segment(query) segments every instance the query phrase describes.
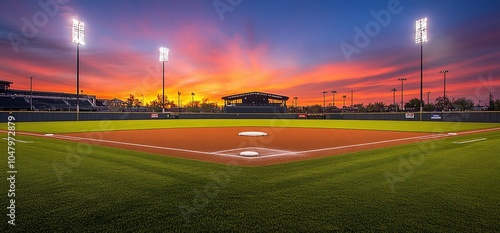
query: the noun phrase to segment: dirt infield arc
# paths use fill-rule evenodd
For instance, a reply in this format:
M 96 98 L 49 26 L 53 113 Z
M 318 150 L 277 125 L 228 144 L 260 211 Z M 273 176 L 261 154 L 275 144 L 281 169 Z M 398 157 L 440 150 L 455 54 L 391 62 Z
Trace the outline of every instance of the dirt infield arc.
M 115 131 L 53 135 L 59 139 L 77 141 L 99 145 L 152 153 L 176 157 L 228 164 L 236 164 L 244 166 L 261 166 L 335 155 L 371 149 L 411 143 L 446 136 L 442 134 L 364 130 L 300 128 L 238 127 L 229 127 L 227 128 L 191 128 Z M 243 131 L 256 131 L 265 132 L 269 136 L 259 137 L 250 137 L 238 136 L 238 133 Z M 253 157 L 240 156 L 241 151 L 254 151 L 260 154 Z

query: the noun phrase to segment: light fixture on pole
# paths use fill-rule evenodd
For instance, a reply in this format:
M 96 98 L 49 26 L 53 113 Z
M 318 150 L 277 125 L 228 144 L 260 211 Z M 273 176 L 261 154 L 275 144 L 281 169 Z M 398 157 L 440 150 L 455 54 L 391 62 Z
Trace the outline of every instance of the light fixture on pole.
M 395 100 L 395 92 L 398 90 L 396 88 L 392 88 L 391 90 L 393 93 L 393 105 L 396 106 L 396 113 L 397 111 L 397 106 Z
M 335 107 L 335 94 L 338 92 L 334 90 L 332 92 L 331 90 L 332 96 L 332 107 Z
M 446 91 L 446 73 L 450 72 L 447 70 L 442 70 L 438 72 L 441 73 L 444 75 L 444 82 L 443 97 L 444 103 L 446 107 L 447 102 L 446 104 L 447 100 Z
M 30 110 L 33 111 L 33 103 L 32 94 L 33 96 L 32 91 L 32 81 L 33 77 L 31 75 L 30 77 Z
M 160 53 L 159 61 L 162 62 L 162 110 L 163 114 L 165 111 L 165 105 L 164 103 L 165 99 L 165 95 L 164 91 L 165 81 L 164 68 L 165 62 L 168 62 L 169 49 L 164 47 L 162 47 L 159 49 Z
M 428 98 L 428 99 L 427 103 L 430 104 L 430 93 L 432 92 L 427 92 Z
M 345 100 L 347 96 L 345 95 L 343 95 L 343 108 L 345 108 Z
M 420 113 L 423 113 L 422 112 L 423 108 L 423 42 L 427 42 L 428 41 L 427 30 L 427 18 L 423 18 L 416 21 L 415 43 L 420 44 L 421 56 L 421 64 L 420 71 L 421 69 L 420 96 Z M 422 120 L 422 118 L 421 114 L 420 115 L 420 120 Z
M 323 91 L 324 97 L 324 108 L 326 108 L 326 95 L 327 91 Z
M 72 42 L 76 44 L 76 97 L 76 119 L 78 122 L 79 118 L 79 46 L 81 45 L 85 45 L 84 36 L 84 23 L 79 21 L 75 19 L 73 19 L 72 24 Z
M 298 107 L 298 97 L 294 97 L 294 101 L 295 103 L 294 102 L 295 107 Z
M 404 81 L 408 79 L 405 78 L 398 78 L 398 81 L 401 81 L 401 109 L 405 110 L 404 109 Z
M 195 94 L 193 91 L 191 94 L 192 98 L 192 102 L 191 103 L 192 107 L 194 107 L 194 98 Z

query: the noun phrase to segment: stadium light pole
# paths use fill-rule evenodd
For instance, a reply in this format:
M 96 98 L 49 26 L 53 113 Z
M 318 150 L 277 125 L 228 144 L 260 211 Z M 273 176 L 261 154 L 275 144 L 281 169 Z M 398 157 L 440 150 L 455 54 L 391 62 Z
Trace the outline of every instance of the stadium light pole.
M 79 46 L 81 45 L 85 45 L 84 36 L 84 23 L 75 19 L 73 19 L 72 24 L 72 42 L 76 44 L 76 119 L 78 122 L 79 118 Z
M 423 100 L 423 43 L 428 41 L 427 30 L 427 18 L 423 18 L 416 21 L 415 43 L 420 44 L 421 60 L 421 64 L 420 69 L 421 73 L 420 88 L 420 120 L 422 120 Z
M 353 107 L 353 90 L 351 90 L 351 111 Z
M 191 104 L 194 109 L 194 99 L 195 93 L 193 92 L 191 93 L 192 99 L 192 100 Z
M 327 91 L 323 91 L 324 97 L 324 108 L 326 108 L 326 95 Z
M 168 62 L 169 49 L 165 47 L 160 47 L 159 52 L 160 50 L 160 54 L 159 61 L 162 62 L 162 110 L 163 114 L 165 111 L 165 107 L 164 103 L 165 99 L 164 91 L 165 77 L 165 72 L 164 65 L 165 67 L 165 62 Z
M 343 109 L 345 106 L 345 100 L 347 96 L 345 95 L 343 95 Z
M 428 101 L 427 101 L 429 105 L 430 103 L 430 93 L 432 92 L 427 92 L 428 97 Z
M 446 73 L 450 72 L 447 70 L 442 70 L 438 72 L 441 73 L 444 75 L 444 82 L 443 95 L 445 106 L 446 106 L 447 97 L 446 94 Z
M 294 97 L 295 105 L 295 107 L 298 107 L 298 97 Z
M 398 81 L 401 81 L 401 109 L 404 110 L 404 81 L 408 79 L 404 78 L 398 78 Z
M 178 91 L 178 113 L 180 113 L 180 99 L 181 93 L 182 92 Z
M 338 92 L 334 90 L 332 92 L 331 90 L 332 96 L 332 107 L 335 107 L 335 94 Z
M 30 76 L 30 110 L 33 111 L 32 94 L 33 96 L 32 91 L 32 82 L 33 78 L 34 77 Z
M 393 93 L 393 105 L 395 105 L 396 107 L 396 113 L 397 111 L 397 107 L 395 100 L 395 94 L 397 90 L 396 88 L 392 88 L 391 90 Z
M 144 96 L 145 95 L 141 94 L 142 98 L 142 101 L 141 106 L 144 106 Z

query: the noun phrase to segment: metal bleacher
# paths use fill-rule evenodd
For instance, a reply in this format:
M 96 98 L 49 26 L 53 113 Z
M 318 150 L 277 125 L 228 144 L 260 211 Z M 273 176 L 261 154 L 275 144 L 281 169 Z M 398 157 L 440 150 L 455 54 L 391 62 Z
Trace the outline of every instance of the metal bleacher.
M 31 107 L 30 103 L 26 101 L 24 97 L 14 96 L 0 95 L 0 110 L 30 110 Z
M 60 98 L 57 99 L 53 98 L 46 98 L 37 97 L 33 98 L 33 105 L 36 110 L 45 111 L 61 111 L 68 110 L 70 109 L 70 105 L 64 100 Z

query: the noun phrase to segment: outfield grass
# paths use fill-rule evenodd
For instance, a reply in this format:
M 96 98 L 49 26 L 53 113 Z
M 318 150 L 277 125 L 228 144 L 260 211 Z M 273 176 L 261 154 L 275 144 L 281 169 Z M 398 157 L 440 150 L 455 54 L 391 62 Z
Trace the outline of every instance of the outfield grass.
M 500 133 L 495 132 L 453 137 L 432 141 L 265 167 L 240 167 L 187 160 L 99 146 L 86 147 L 79 143 L 18 135 L 16 139 L 34 142 L 16 144 L 18 177 L 16 183 L 17 222 L 15 227 L 2 224 L 2 231 L 46 232 L 63 231 L 246 231 L 288 232 L 307 231 L 437 231 L 468 232 L 475 231 L 500 232 L 500 156 Z M 463 141 L 487 137 L 487 140 L 453 145 L 452 141 Z M 0 150 L 7 151 L 5 140 L 0 146 Z M 447 124 L 438 124 L 439 128 L 454 127 Z M 465 130 L 470 125 L 462 124 L 458 130 Z M 2 179 L 2 187 L 8 187 L 6 179 Z M 357 122 L 349 121 L 337 124 L 353 124 Z M 46 126 L 37 129 L 45 133 Z M 96 126 L 86 121 L 87 126 Z M 163 121 L 171 124 L 176 121 Z
M 274 120 L 262 119 L 253 120 L 217 119 L 200 119 L 198 120 L 131 120 L 109 121 L 104 120 L 100 121 L 84 121 L 76 122 L 72 121 L 62 122 L 19 122 L 17 126 L 19 131 L 24 131 L 46 133 L 60 133 L 99 131 L 118 130 L 149 129 L 170 128 L 207 127 L 225 127 L 246 126 L 269 127 L 297 127 L 320 128 L 356 129 L 375 130 L 405 131 L 418 132 L 451 132 L 485 128 L 500 127 L 500 123 L 472 123 L 450 122 L 431 122 L 425 121 L 421 122 L 417 121 L 410 122 L 404 121 L 347 120 L 320 120 L 278 119 Z M 6 124 L 1 124 L 0 129 L 6 130 Z

